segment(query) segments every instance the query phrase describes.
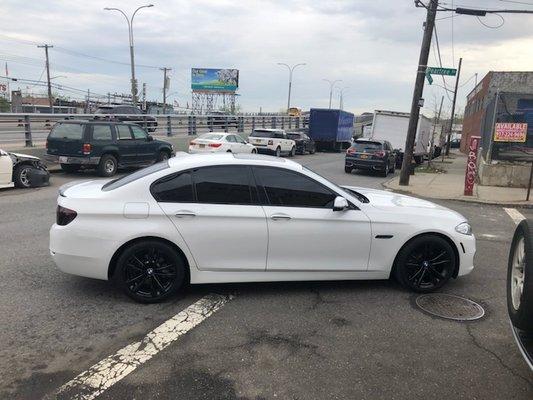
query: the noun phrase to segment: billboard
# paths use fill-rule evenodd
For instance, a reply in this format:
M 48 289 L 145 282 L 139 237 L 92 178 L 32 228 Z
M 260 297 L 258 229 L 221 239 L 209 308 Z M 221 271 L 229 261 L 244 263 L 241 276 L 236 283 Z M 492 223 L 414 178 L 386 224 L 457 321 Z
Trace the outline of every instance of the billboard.
M 239 70 L 235 69 L 221 69 L 199 68 L 191 68 L 191 90 L 218 91 L 233 92 L 238 89 Z
M 494 142 L 526 142 L 527 134 L 527 123 L 496 123 L 494 135 Z

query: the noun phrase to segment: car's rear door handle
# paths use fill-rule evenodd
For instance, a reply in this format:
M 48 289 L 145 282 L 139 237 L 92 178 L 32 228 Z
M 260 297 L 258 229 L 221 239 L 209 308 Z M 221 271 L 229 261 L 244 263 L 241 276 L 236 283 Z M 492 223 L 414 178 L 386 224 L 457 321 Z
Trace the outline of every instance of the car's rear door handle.
M 185 210 L 181 210 L 177 212 L 176 211 L 175 217 L 179 218 L 190 217 L 195 217 L 196 215 L 197 214 L 191 211 Z
M 275 214 L 270 216 L 270 218 L 273 220 L 290 220 L 292 217 L 288 215 L 284 214 Z

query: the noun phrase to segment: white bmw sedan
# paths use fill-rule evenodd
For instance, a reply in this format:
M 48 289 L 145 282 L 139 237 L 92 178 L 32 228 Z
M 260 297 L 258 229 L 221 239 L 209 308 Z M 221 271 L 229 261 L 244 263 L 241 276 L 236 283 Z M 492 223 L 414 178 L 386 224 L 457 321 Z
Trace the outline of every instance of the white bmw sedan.
M 59 269 L 65 272 L 88 277 L 115 281 L 127 295 L 140 302 L 159 302 L 176 293 L 183 284 L 307 280 L 385 279 L 393 276 L 405 287 L 418 292 L 439 290 L 448 280 L 472 272 L 475 249 L 475 239 L 465 218 L 458 213 L 427 201 L 384 191 L 338 186 L 295 162 L 269 156 L 221 154 L 208 156 L 183 154 L 112 181 L 96 180 L 63 186 L 58 197 L 57 220 L 50 230 L 50 252 Z
M 189 145 L 189 153 L 212 153 L 219 152 L 246 153 L 256 153 L 257 151 L 255 146 L 246 142 L 239 134 L 220 132 L 213 132 L 204 134 L 195 139 L 192 140 Z

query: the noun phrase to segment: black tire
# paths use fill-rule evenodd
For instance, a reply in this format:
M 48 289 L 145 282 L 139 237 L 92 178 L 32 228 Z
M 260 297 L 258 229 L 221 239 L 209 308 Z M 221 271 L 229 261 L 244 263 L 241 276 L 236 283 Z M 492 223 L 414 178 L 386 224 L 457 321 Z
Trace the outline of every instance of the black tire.
M 255 149 L 256 148 L 252 149 L 251 153 L 253 154 L 257 154 L 257 150 Z
M 393 162 L 392 167 L 390 170 L 390 173 L 394 174 L 395 173 L 396 165 L 395 166 L 396 162 Z
M 440 289 L 453 276 L 456 266 L 456 260 L 455 251 L 448 241 L 440 236 L 431 234 L 427 234 L 415 238 L 408 242 L 398 253 L 394 267 L 394 274 L 399 283 L 403 286 L 413 291 L 421 293 L 427 293 Z
M 278 146 L 276 149 L 275 155 L 276 157 L 280 157 L 281 155 L 281 148 Z
M 313 145 L 310 150 L 309 153 L 311 154 L 315 154 L 316 150 L 316 149 L 315 145 Z
M 13 178 L 14 183 L 15 187 L 20 188 L 31 188 L 31 183 L 29 179 L 28 174 L 34 167 L 26 164 L 22 164 L 15 167 Z
M 147 240 L 135 243 L 126 248 L 117 259 L 116 268 L 113 276 L 113 280 L 127 296 L 138 302 L 145 303 L 157 303 L 169 298 L 176 293 L 183 284 L 185 273 L 185 265 L 179 254 L 169 245 L 163 242 L 155 240 Z
M 519 329 L 529 332 L 533 332 L 533 222 L 526 220 L 522 220 L 518 225 L 515 230 L 509 254 L 507 278 L 507 304 L 509 316 L 514 326 Z M 513 289 L 516 288 L 517 280 L 521 278 L 523 283 L 522 290 L 515 293 L 515 298 L 513 301 Z M 520 261 L 516 259 L 522 245 L 523 245 L 523 253 Z
M 81 167 L 81 165 L 73 164 L 60 164 L 61 168 L 64 172 L 71 173 L 78 172 Z
M 295 146 L 293 146 L 290 151 L 289 156 L 290 157 L 294 157 L 296 154 L 296 150 Z
M 383 177 L 387 177 L 389 173 L 389 166 L 387 162 L 384 167 L 384 169 L 381 173 Z
M 118 164 L 117 160 L 113 155 L 109 154 L 104 154 L 101 158 L 97 169 L 100 176 L 105 177 L 110 177 L 116 174 L 118 168 Z
M 168 151 L 163 150 L 159 152 L 157 158 L 157 162 L 161 162 L 169 159 L 170 157 L 170 155 Z
M 345 169 L 345 173 L 351 174 L 351 173 L 353 169 L 354 168 L 348 167 L 345 166 L 344 171 Z

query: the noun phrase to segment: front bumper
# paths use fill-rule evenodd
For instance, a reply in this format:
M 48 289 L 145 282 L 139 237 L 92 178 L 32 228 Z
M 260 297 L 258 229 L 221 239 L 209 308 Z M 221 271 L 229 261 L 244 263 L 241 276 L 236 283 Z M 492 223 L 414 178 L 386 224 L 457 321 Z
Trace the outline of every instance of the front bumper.
M 384 170 L 387 163 L 383 160 L 362 159 L 351 157 L 345 157 L 345 167 L 357 169 L 376 170 Z
M 40 169 L 32 168 L 28 173 L 28 177 L 30 184 L 31 187 L 38 187 L 50 185 L 49 184 L 50 173 L 45 169 Z
M 98 165 L 100 161 L 100 157 L 92 157 L 64 156 L 52 155 L 46 154 L 44 157 L 45 160 L 49 162 L 63 164 L 91 165 Z

